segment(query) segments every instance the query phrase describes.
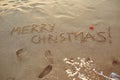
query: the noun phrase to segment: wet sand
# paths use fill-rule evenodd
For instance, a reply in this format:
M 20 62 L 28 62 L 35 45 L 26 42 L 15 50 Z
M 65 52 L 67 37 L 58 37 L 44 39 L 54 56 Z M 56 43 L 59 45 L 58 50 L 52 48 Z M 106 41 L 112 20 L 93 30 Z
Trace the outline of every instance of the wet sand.
M 74 66 L 73 69 L 70 65 L 66 64 L 64 60 L 65 58 L 72 59 L 80 64 L 81 62 L 73 59 L 75 59 L 79 57 L 88 61 L 92 59 L 94 65 L 88 73 L 83 70 L 78 72 L 88 74 L 91 73 L 88 80 L 105 80 L 105 78 L 95 73 L 92 69 L 96 69 L 99 72 L 103 71 L 104 75 L 109 76 L 113 72 L 114 72 L 120 75 L 120 47 L 119 43 L 120 39 L 120 22 L 119 24 L 120 18 L 120 0 L 92 0 L 94 1 L 88 0 L 50 0 L 52 1 L 44 0 L 0 0 L 0 80 L 59 80 L 63 79 L 64 80 L 80 80 L 76 74 L 74 77 L 69 78 L 66 70 L 70 68 L 74 71 Z M 87 77 L 88 75 L 84 76 Z M 87 79 L 82 79 L 85 80 Z

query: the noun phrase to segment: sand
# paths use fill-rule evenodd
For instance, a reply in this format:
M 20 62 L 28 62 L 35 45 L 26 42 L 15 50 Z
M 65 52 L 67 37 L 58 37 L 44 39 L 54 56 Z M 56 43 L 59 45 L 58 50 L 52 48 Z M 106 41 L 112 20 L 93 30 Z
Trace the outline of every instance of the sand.
M 0 0 L 0 80 L 62 80 L 106 80 L 105 76 L 110 77 L 109 76 L 112 72 L 116 73 L 120 76 L 120 21 L 120 0 Z M 65 72 L 70 68 L 73 72 L 77 69 L 79 73 L 81 73 L 82 78 L 77 75 L 71 77 Z M 78 69 L 83 67 L 79 66 L 78 67 L 78 63 L 83 65 L 84 63 L 87 64 L 89 60 L 94 62 L 89 64 L 93 65 L 88 71 L 85 69 L 89 68 L 87 66 L 81 71 Z M 77 68 L 68 64 L 64 60 L 66 58 L 77 62 Z M 81 60 L 85 58 L 85 62 L 83 62 L 76 60 L 79 56 Z M 99 74 L 97 74 L 103 72 L 104 76 Z M 86 76 L 83 78 L 82 74 Z M 95 73 L 95 69 L 98 73 Z M 89 79 L 88 77 L 87 73 L 89 75 Z

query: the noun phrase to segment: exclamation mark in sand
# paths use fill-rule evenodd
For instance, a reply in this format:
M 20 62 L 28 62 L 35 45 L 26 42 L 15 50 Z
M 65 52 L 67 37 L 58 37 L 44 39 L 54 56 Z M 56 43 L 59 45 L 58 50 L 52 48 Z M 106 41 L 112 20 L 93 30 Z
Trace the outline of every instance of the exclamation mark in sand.
M 108 27 L 108 33 L 109 43 L 112 43 L 111 37 L 112 39 L 111 33 L 111 29 L 112 28 Z

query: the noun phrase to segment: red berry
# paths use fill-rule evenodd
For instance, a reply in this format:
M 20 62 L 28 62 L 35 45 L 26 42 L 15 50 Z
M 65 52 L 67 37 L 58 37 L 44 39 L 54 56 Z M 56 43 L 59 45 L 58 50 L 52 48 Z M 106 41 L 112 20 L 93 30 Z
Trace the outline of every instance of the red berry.
M 94 26 L 90 26 L 89 28 L 90 30 L 94 30 Z

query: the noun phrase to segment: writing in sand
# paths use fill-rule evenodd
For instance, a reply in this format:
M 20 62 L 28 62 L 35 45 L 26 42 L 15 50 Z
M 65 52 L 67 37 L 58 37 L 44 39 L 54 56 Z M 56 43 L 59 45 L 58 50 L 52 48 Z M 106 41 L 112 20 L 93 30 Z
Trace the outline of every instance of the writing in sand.
M 81 43 L 90 41 L 99 42 L 105 42 L 112 43 L 111 36 L 111 29 L 112 28 L 108 27 L 102 31 L 95 31 L 97 30 L 89 31 L 91 30 L 83 31 L 78 31 L 78 30 L 76 31 L 62 32 L 55 30 L 55 26 L 57 25 L 53 24 L 50 24 L 44 23 L 46 24 L 33 24 L 20 27 L 14 27 L 11 31 L 11 35 L 22 35 L 35 34 L 31 36 L 31 40 L 30 41 L 35 44 L 42 44 L 57 43 L 73 42 L 77 42 Z

